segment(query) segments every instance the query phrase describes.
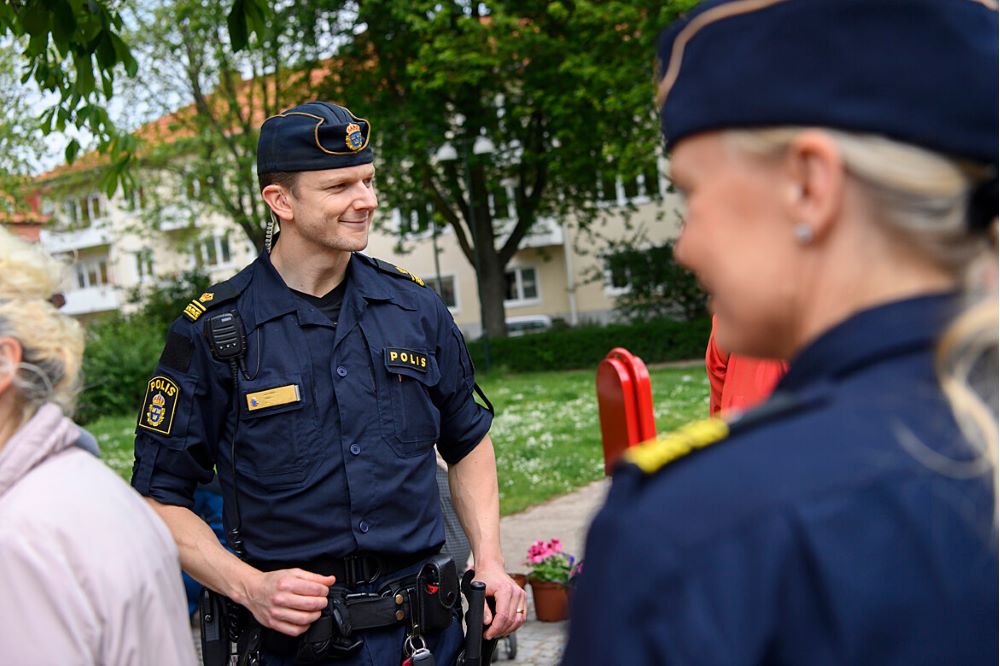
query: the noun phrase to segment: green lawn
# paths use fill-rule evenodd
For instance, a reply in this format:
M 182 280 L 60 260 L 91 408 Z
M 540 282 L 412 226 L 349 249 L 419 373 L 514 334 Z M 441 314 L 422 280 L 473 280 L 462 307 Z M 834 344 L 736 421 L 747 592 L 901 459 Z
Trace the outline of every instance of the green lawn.
M 572 490 L 604 475 L 593 370 L 487 376 L 480 382 L 498 411 L 491 433 L 496 448 L 500 483 L 501 511 L 505 516 Z M 708 416 L 708 385 L 704 370 L 700 366 L 651 370 L 657 432 L 669 431 L 686 422 Z M 102 418 L 88 426 L 99 442 L 106 462 L 127 480 L 131 474 L 134 415 Z

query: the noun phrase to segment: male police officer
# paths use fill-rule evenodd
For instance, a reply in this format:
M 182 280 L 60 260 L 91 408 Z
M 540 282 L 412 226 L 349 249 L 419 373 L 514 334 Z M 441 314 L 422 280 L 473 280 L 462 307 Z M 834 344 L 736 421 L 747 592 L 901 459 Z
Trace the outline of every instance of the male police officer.
M 435 445 L 449 465 L 455 506 L 472 544 L 477 575 L 497 604 L 495 615 L 486 610 L 487 639 L 511 633 L 524 622 L 525 593 L 506 575 L 499 545 L 498 495 L 494 452 L 488 433 L 492 415 L 473 400 L 474 373 L 463 339 L 441 299 L 405 270 L 362 255 L 376 203 L 369 123 L 337 105 L 313 101 L 265 120 L 258 144 L 258 172 L 263 198 L 282 226 L 273 248 L 234 277 L 193 300 L 172 327 L 139 416 L 132 484 L 150 501 L 174 533 L 185 569 L 202 583 L 248 609 L 261 626 L 264 663 L 279 663 L 300 649 L 289 636 L 300 636 L 322 615 L 335 617 L 334 649 L 312 657 L 338 657 L 336 663 L 394 664 L 425 642 L 441 663 L 453 663 L 462 639 L 457 621 L 439 632 L 415 625 L 414 576 L 445 541 L 435 479 Z M 195 484 L 210 479 L 216 466 L 226 498 L 225 517 L 238 557 L 223 549 L 209 528 L 190 511 Z

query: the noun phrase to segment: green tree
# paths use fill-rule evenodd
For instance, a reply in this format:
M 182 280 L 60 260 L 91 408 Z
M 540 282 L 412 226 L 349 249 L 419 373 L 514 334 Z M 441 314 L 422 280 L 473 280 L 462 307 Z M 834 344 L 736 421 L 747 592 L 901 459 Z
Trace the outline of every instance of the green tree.
M 707 295 L 701 288 L 695 276 L 677 263 L 673 255 L 674 241 L 668 242 L 643 249 L 633 242 L 624 242 L 610 248 L 607 254 L 607 267 L 612 287 L 626 289 L 615 300 L 615 312 L 623 319 L 635 322 L 640 322 L 663 318 L 682 318 L 690 321 L 707 316 Z
M 138 289 L 128 295 L 129 303 L 143 303 L 142 308 L 127 316 L 116 314 L 88 326 L 82 373 L 84 384 L 76 415 L 79 422 L 86 423 L 102 416 L 136 413 L 142 402 L 145 384 L 163 348 L 167 330 L 193 295 L 204 291 L 209 283 L 208 276 L 195 270 L 177 275 L 161 285 Z
M 601 184 L 617 174 L 626 179 L 648 171 L 658 151 L 659 135 L 653 101 L 653 56 L 659 30 L 692 1 L 664 2 L 648 0 L 602 2 L 583 0 L 472 2 L 465 0 L 359 0 L 340 53 L 338 76 L 326 78 L 324 92 L 371 120 L 376 131 L 379 190 L 390 206 L 433 213 L 424 222 L 451 226 L 467 259 L 477 270 L 483 322 L 489 336 L 505 335 L 505 268 L 525 237 L 540 220 L 550 218 L 587 227 L 600 217 Z M 489 199 L 505 185 L 513 186 L 513 220 L 491 208 Z M 458 149 L 458 160 L 441 161 L 434 158 L 446 141 Z M 496 149 L 491 154 L 477 155 L 472 148 L 479 137 L 487 137 Z
M 33 80 L 41 91 L 55 95 L 58 100 L 41 114 L 39 124 L 44 133 L 61 132 L 71 126 L 87 131 L 97 138 L 100 149 L 111 156 L 112 163 L 102 183 L 109 192 L 114 190 L 128 166 L 134 144 L 130 136 L 119 133 L 110 119 L 104 105 L 113 94 L 115 77 L 121 73 L 134 76 L 138 65 L 120 34 L 124 24 L 119 12 L 106 0 L 16 0 L 0 4 L 0 36 L 12 37 L 23 44 L 22 58 L 25 66 L 22 83 Z M 73 161 L 81 146 L 74 138 L 66 148 L 66 161 Z
M 97 140 L 98 149 L 109 157 L 109 166 L 103 170 L 102 186 L 110 196 L 121 183 L 132 185 L 130 169 L 137 145 L 133 136 L 116 128 L 107 111 L 106 104 L 114 95 L 115 79 L 122 74 L 132 78 L 138 73 L 138 63 L 122 34 L 126 27 L 118 3 L 111 0 L 10 0 L 0 4 L 0 38 L 9 37 L 24 41 L 21 57 L 25 66 L 22 83 L 33 79 L 41 91 L 52 94 L 58 99 L 39 117 L 39 124 L 44 133 L 61 132 L 72 126 L 89 133 Z M 233 50 L 243 49 L 252 35 L 263 33 L 270 11 L 267 0 L 232 0 L 232 4 L 224 14 Z M 73 162 L 82 146 L 73 138 L 66 147 L 65 155 L 67 162 Z
M 320 59 L 333 39 L 333 28 L 321 3 L 286 3 L 274 9 L 262 29 L 248 37 L 244 28 L 238 29 L 244 41 L 239 51 L 233 39 L 233 21 L 225 19 L 230 0 L 164 0 L 146 5 L 136 12 L 136 29 L 128 35 L 144 70 L 143 81 L 129 88 L 127 96 L 145 108 L 156 109 L 165 121 L 151 123 L 138 132 L 143 144 L 140 165 L 151 201 L 148 218 L 159 219 L 165 207 L 186 213 L 193 222 L 203 212 L 216 212 L 236 222 L 259 249 L 263 246 L 267 210 L 260 197 L 255 178 L 256 148 L 259 126 L 265 118 L 317 95 L 317 82 L 330 73 Z M 156 193 L 165 191 L 171 194 L 156 205 Z M 181 100 L 191 102 L 177 110 Z
M 18 50 L 20 46 L 19 41 L 9 38 L 1 40 L 4 48 L 0 48 L 0 90 L 5 90 L 4 111 L 0 116 L 0 212 L 9 215 L 27 211 L 25 186 L 29 181 L 28 175 L 37 167 L 36 156 L 41 153 L 44 139 L 36 121 L 32 117 L 31 101 L 27 87 L 20 82 Z

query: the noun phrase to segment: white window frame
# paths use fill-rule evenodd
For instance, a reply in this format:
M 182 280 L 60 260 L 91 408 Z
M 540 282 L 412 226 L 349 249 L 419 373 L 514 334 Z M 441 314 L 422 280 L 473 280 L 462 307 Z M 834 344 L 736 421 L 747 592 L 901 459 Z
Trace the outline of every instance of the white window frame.
M 611 260 L 615 253 L 601 255 L 604 293 L 610 297 L 614 297 L 630 293 L 632 289 L 632 278 L 630 270 L 627 277 L 629 282 L 623 287 L 617 287 L 613 285 L 612 278 L 613 278 L 610 264 Z M 642 251 L 646 251 L 645 247 Z
M 542 290 L 540 274 L 536 266 L 528 264 L 524 265 L 509 266 L 505 272 L 505 280 L 507 274 L 512 272 L 515 273 L 515 279 L 517 298 L 513 299 L 505 299 L 504 303 L 505 307 L 520 307 L 534 305 L 541 303 L 542 299 Z M 534 274 L 534 279 L 536 296 L 532 298 L 524 298 L 523 280 L 522 273 L 526 270 L 531 270 Z
M 196 268 L 200 267 L 210 270 L 214 270 L 229 267 L 233 265 L 233 257 L 232 246 L 229 240 L 227 233 L 214 233 L 210 236 L 202 237 L 195 241 L 195 247 L 192 248 L 192 267 Z M 212 243 L 215 254 L 218 260 L 217 263 L 210 263 L 204 251 L 209 243 Z M 202 262 L 199 266 L 199 250 L 204 253 L 201 255 Z M 225 243 L 225 252 L 223 252 L 223 243 Z M 224 254 L 229 254 L 228 258 L 224 258 Z
M 62 208 L 66 215 L 70 218 L 68 226 L 80 228 L 88 228 L 106 218 L 108 214 L 108 204 L 99 192 L 92 192 L 88 194 L 69 196 L 63 200 Z
M 145 283 L 146 281 L 155 279 L 155 254 L 153 250 L 149 248 L 144 248 L 134 253 L 137 279 L 140 284 Z
M 506 192 L 507 200 L 506 210 L 498 210 L 496 206 L 495 195 L 492 189 L 488 194 L 488 202 L 491 213 L 494 220 L 511 220 L 516 219 L 515 190 L 512 182 L 508 180 L 501 181 L 500 187 Z
M 78 260 L 75 264 L 75 286 L 77 290 L 85 289 L 106 287 L 113 284 L 112 274 L 111 276 L 109 257 L 105 256 L 99 256 Z M 94 269 L 97 278 L 96 282 L 91 283 L 90 278 L 91 269 Z M 101 281 L 102 273 L 106 281 Z M 100 269 L 103 263 L 103 271 Z
M 458 276 L 453 273 L 442 273 L 440 277 L 443 283 L 450 279 L 452 283 L 452 290 L 454 295 L 455 305 L 450 305 L 444 301 L 450 312 L 455 313 L 461 312 L 461 303 Z M 432 289 L 437 282 L 437 275 L 425 275 L 423 279 Z M 435 288 L 435 292 L 440 295 L 439 291 Z

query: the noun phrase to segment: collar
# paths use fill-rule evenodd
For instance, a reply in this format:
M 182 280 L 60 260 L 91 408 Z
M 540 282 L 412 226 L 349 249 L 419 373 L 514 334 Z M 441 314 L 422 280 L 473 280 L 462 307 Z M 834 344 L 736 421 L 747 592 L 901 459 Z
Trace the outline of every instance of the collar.
M 881 305 L 861 311 L 830 329 L 804 348 L 791 362 L 789 371 L 779 384 L 779 391 L 799 391 L 817 382 L 835 381 L 860 368 L 872 365 L 886 359 L 920 350 L 933 348 L 940 333 L 958 310 L 959 299 L 956 293 L 949 292 L 922 296 Z
M 331 325 L 330 321 L 317 310 L 295 295 L 283 280 L 273 265 L 267 252 L 262 252 L 254 262 L 252 280 L 254 287 L 251 293 L 251 312 L 246 325 L 248 331 L 263 323 L 295 311 L 300 324 Z M 403 303 L 384 286 L 384 280 L 379 279 L 378 271 L 369 263 L 371 259 L 359 253 L 353 253 L 345 274 L 344 308 L 360 306 L 366 301 L 393 301 L 403 307 Z

